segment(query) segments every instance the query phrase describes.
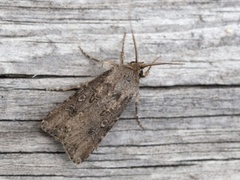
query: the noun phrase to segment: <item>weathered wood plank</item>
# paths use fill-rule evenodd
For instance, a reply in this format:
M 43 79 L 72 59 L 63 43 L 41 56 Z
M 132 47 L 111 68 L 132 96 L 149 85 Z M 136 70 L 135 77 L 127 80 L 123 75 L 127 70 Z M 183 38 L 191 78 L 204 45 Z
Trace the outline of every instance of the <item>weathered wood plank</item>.
M 54 174 L 56 176 L 73 177 L 78 178 L 76 177 L 103 178 L 114 178 L 118 179 L 123 178 L 137 178 L 141 179 L 148 178 L 154 179 L 165 178 L 175 178 L 190 179 L 194 178 L 199 179 L 205 179 L 211 177 L 218 179 L 224 178 L 228 175 L 227 179 L 230 178 L 237 177 L 238 173 L 239 161 L 233 160 L 222 160 L 218 161 L 210 159 L 208 160 L 196 160 L 185 162 L 180 162 L 175 165 L 170 162 L 169 164 L 165 166 L 160 164 L 147 167 L 133 160 L 129 160 L 130 164 L 134 164 L 135 165 L 124 166 L 120 166 L 115 172 L 114 169 L 117 169 L 113 166 L 121 164 L 121 161 L 116 161 L 110 162 L 110 167 L 105 164 L 106 163 L 96 161 L 92 163 L 90 162 L 83 164 L 80 168 L 76 168 L 73 164 L 69 164 L 64 155 L 62 160 L 53 155 L 47 155 L 50 157 L 46 158 L 46 154 L 39 154 L 35 155 L 27 154 L 28 155 L 20 154 L 16 154 L 14 155 L 6 155 L 0 157 L 4 159 L 5 166 L 0 168 L 1 172 L 4 176 L 8 175 L 27 175 L 30 173 L 36 176 L 46 176 Z M 12 171 L 12 169 L 16 169 L 20 166 L 22 171 Z M 56 162 L 48 163 L 50 158 L 52 160 L 56 159 Z M 11 160 L 15 162 L 15 164 L 9 163 Z M 34 166 L 29 167 L 32 163 Z M 35 165 L 37 161 L 39 165 Z
M 123 119 L 118 122 L 116 126 L 103 141 L 100 146 L 102 147 L 106 147 L 103 152 L 108 150 L 107 148 L 112 149 L 110 154 L 112 154 L 114 150 L 117 155 L 120 147 L 123 150 L 138 148 L 142 148 L 141 153 L 147 153 L 151 148 L 153 153 L 155 148 L 157 153 L 161 148 L 163 153 L 165 146 L 174 147 L 178 147 L 177 150 L 188 148 L 190 152 L 192 149 L 186 145 L 192 146 L 198 149 L 199 144 L 205 147 L 202 150 L 211 154 L 207 149 L 213 143 L 213 148 L 218 146 L 217 143 L 221 146 L 225 143 L 225 147 L 230 145 L 227 143 L 239 143 L 239 128 L 240 130 L 239 116 L 224 116 L 222 117 L 180 118 L 164 118 L 152 119 L 150 118 L 142 120 L 142 122 L 146 130 L 141 130 L 136 124 L 135 120 L 128 120 Z M 0 121 L 0 133 L 1 131 L 0 144 L 1 152 L 54 152 L 63 152 L 62 147 L 43 132 L 41 130 L 39 121 L 27 122 L 29 121 Z M 175 148 L 165 149 L 169 154 L 174 153 L 169 150 Z M 136 153 L 134 149 L 132 154 Z M 117 142 L 113 140 L 117 138 Z M 229 151 L 231 151 L 230 147 Z
M 192 87 L 194 88 L 168 88 L 146 89 L 141 89 L 141 96 L 140 117 L 144 118 L 153 117 L 181 117 L 204 116 L 238 115 L 240 111 L 239 103 L 240 101 L 240 88 L 236 87 L 222 88 L 214 87 L 210 88 L 206 87 L 207 88 Z M 74 92 L 56 92 L 41 90 L 12 90 L 10 91 L 2 91 L 2 96 L 1 101 L 2 107 L 0 110 L 1 118 L 7 120 L 13 119 L 22 120 L 27 120 L 31 119 L 36 120 L 43 119 L 56 105 L 56 103 L 61 103 L 70 96 Z M 134 117 L 134 105 L 131 103 L 121 117 L 128 118 Z
M 0 54 L 1 58 L 0 65 L 0 70 L 1 74 L 28 74 L 33 75 L 38 74 L 49 75 L 90 76 L 98 74 L 87 63 L 86 59 L 79 53 L 78 46 L 80 43 L 86 51 L 90 54 L 101 59 L 111 59 L 117 61 L 121 44 L 122 33 L 130 30 L 128 19 L 129 4 L 121 3 L 121 1 L 111 4 L 100 2 L 92 4 L 76 3 L 73 4 L 40 2 L 32 3 L 21 1 L 13 5 L 7 1 L 0 4 L 2 14 L 4 15 L 1 21 L 2 30 L 1 49 Z M 233 7 L 234 2 L 224 1 L 217 3 L 213 1 L 198 1 L 189 5 L 190 1 L 170 2 L 160 2 L 156 1 L 148 2 L 142 2 L 135 1 L 132 6 L 135 7 L 132 11 L 132 20 L 137 39 L 140 56 L 142 60 L 149 62 L 161 53 L 161 61 L 180 61 L 186 64 L 180 67 L 164 67 L 153 70 L 150 80 L 144 80 L 144 83 L 163 85 L 214 84 L 239 84 L 240 78 L 238 78 L 240 63 L 239 59 L 240 55 L 238 46 L 240 45 L 239 32 L 239 9 L 237 1 Z M 126 43 L 126 56 L 128 60 L 132 60 L 134 55 L 130 36 Z
M 194 1 L 190 0 L 178 1 L 174 0 L 150 1 L 134 0 L 130 2 L 122 0 L 112 1 L 95 0 L 90 2 L 82 0 L 61 1 L 57 0 L 47 1 L 30 1 L 26 0 L 13 1 L 1 0 L 0 5 L 0 142 L 0 179 L 95 179 L 207 179 L 238 179 L 240 166 L 239 119 L 240 85 L 240 33 L 239 29 L 240 9 L 239 0 L 222 0 L 218 1 L 202 0 Z M 90 80 L 104 70 L 100 66 L 91 63 L 78 51 L 79 44 L 88 53 L 102 60 L 110 60 L 118 62 L 122 36 L 123 32 L 130 32 L 129 11 L 131 12 L 131 20 L 137 41 L 140 61 L 150 62 L 160 54 L 163 62 L 177 61 L 185 63 L 181 65 L 153 67 L 149 77 L 141 80 L 141 100 L 139 108 L 140 119 L 146 130 L 141 131 L 134 119 L 134 105 L 130 104 L 120 120 L 86 162 L 78 166 L 71 163 L 65 154 L 61 145 L 40 130 L 40 121 L 56 106 L 75 92 L 55 92 L 45 91 L 46 88 L 67 87 Z M 127 62 L 134 58 L 133 47 L 131 37 L 128 33 L 125 49 Z

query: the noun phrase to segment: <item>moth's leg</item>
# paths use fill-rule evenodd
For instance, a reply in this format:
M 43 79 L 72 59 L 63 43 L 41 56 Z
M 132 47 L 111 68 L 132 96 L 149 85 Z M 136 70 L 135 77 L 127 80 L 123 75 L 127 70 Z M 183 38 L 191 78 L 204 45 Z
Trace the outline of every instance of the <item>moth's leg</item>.
M 122 48 L 120 54 L 120 65 L 123 65 L 124 61 L 124 45 L 125 43 L 126 31 L 123 36 L 122 43 Z
M 140 76 L 143 78 L 145 77 L 148 76 L 149 73 L 152 66 L 147 67 L 149 68 L 144 72 L 145 73 Z
M 139 98 L 140 97 L 139 90 L 138 91 L 135 98 L 135 117 L 138 124 L 143 130 L 144 128 L 139 120 L 138 113 Z
M 78 85 L 65 88 L 55 88 L 45 89 L 48 91 L 64 91 L 77 90 L 81 88 L 82 86 L 82 84 Z
M 92 57 L 85 52 L 83 50 L 79 45 L 79 48 L 81 52 L 84 56 L 90 60 L 100 63 L 101 63 L 101 61 L 97 59 Z

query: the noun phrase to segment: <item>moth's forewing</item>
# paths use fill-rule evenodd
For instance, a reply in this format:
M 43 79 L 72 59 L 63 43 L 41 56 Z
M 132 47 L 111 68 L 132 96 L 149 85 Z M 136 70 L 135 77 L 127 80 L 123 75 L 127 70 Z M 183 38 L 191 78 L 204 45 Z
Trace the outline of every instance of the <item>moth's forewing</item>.
M 105 72 L 81 87 L 79 91 L 58 107 L 51 112 L 42 122 L 42 129 L 62 143 L 70 159 L 76 163 L 80 163 L 86 159 L 98 145 L 102 139 L 112 127 L 118 119 L 132 97 L 138 90 L 138 81 L 135 81 L 138 77 L 134 71 L 124 66 L 114 65 L 111 69 Z
M 71 120 L 76 116 L 77 116 L 81 115 L 83 111 L 87 108 L 91 106 L 91 104 L 90 99 L 93 98 L 93 91 L 94 87 L 99 85 L 100 83 L 99 79 L 105 79 L 111 72 L 112 71 L 107 71 L 102 74 L 91 81 L 91 82 L 83 84 L 76 93 L 53 110 L 49 113 L 47 117 L 43 120 L 41 125 L 43 130 L 48 133 L 52 136 L 57 140 L 60 141 L 64 138 L 66 134 L 71 128 L 70 129 L 67 125 L 69 120 L 70 125 L 71 124 Z M 85 120 L 79 119 L 79 123 L 80 123 Z

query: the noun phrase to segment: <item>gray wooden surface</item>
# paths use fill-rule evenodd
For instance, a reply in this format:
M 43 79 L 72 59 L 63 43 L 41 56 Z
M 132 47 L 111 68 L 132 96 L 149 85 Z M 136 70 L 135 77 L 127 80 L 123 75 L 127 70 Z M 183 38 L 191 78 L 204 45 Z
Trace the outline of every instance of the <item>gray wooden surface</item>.
M 0 4 L 0 146 L 0 179 L 76 179 L 80 178 L 91 179 L 225 179 L 240 179 L 240 35 L 240 0 L 220 0 L 216 1 L 206 0 L 183 0 L 143 1 L 139 0 L 127 1 L 94 0 L 89 2 L 84 0 L 62 0 L 40 1 L 20 0 L 16 1 L 2 0 Z M 157 66 L 153 68 L 149 76 L 141 81 L 139 115 L 145 130 L 141 130 L 134 119 L 134 106 L 132 102 L 128 107 L 121 118 L 86 162 L 77 166 L 68 160 L 61 145 L 55 141 L 40 129 L 40 122 L 54 107 L 72 95 L 74 91 L 63 92 L 45 91 L 46 88 L 54 88 L 67 87 L 87 81 L 102 72 L 102 68 L 89 62 L 78 50 L 78 44 L 88 53 L 102 60 L 109 60 L 118 61 L 123 32 L 130 33 L 129 16 L 130 12 L 138 46 L 140 61 L 150 62 L 160 54 L 163 62 L 180 61 L 185 65 L 165 66 Z M 134 57 L 132 41 L 129 33 L 125 45 L 126 61 L 131 61 Z

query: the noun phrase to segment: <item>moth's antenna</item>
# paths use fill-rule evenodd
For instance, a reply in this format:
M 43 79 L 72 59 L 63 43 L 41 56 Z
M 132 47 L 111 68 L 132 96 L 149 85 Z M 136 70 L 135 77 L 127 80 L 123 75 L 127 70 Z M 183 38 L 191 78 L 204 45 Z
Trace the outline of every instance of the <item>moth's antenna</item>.
M 135 61 L 137 64 L 138 60 L 138 55 L 136 42 L 135 37 L 133 31 L 134 30 L 131 30 L 133 42 L 134 44 L 135 57 Z
M 138 55 L 137 46 L 134 34 L 132 24 L 131 12 L 129 10 L 129 20 L 131 31 L 133 42 L 134 45 L 135 59 L 136 64 L 138 61 Z
M 126 32 L 125 31 L 123 36 L 122 43 L 122 49 L 120 53 L 120 65 L 123 65 L 124 61 L 124 45 L 126 36 Z

